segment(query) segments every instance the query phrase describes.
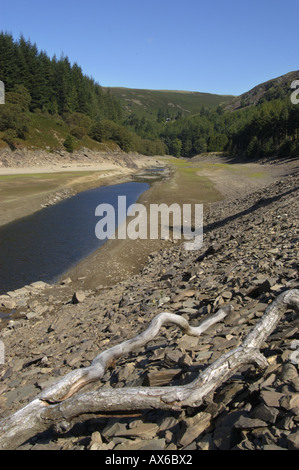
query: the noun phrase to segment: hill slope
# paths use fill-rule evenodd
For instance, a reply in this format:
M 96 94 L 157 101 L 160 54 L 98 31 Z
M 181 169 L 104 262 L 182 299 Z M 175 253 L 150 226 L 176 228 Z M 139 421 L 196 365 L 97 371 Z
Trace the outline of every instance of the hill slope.
M 131 151 L 147 155 L 168 155 L 191 157 L 200 153 L 224 151 L 249 159 L 274 155 L 285 156 L 298 156 L 299 118 L 299 108 L 290 102 L 291 82 L 299 77 L 299 72 L 292 72 L 260 85 L 238 97 L 197 92 L 116 88 L 103 88 L 91 78 L 86 76 L 78 64 L 71 64 L 68 58 L 63 56 L 58 60 L 50 57 L 22 37 L 17 42 L 9 35 L 0 31 L 0 76 L 5 86 L 5 104 L 0 105 L 0 148 L 9 146 L 13 150 L 23 148 L 71 152 L 84 147 L 93 150 L 106 150 L 117 146 L 126 153 Z
M 156 119 L 160 109 L 168 118 L 175 117 L 179 112 L 184 116 L 192 115 L 199 113 L 202 107 L 209 108 L 216 108 L 221 104 L 226 103 L 232 99 L 232 95 L 220 95 L 207 93 L 184 91 L 158 90 L 120 88 L 109 88 L 111 94 L 123 102 L 127 111 L 134 113 L 140 117 L 154 118 Z
M 299 78 L 299 71 L 293 71 L 276 78 L 267 81 L 256 86 L 250 90 L 237 97 L 233 99 L 225 105 L 225 110 L 231 111 L 248 106 L 256 105 L 261 103 L 265 101 L 270 101 L 276 99 L 282 99 L 286 97 L 292 91 L 290 87 L 292 82 L 293 81 Z

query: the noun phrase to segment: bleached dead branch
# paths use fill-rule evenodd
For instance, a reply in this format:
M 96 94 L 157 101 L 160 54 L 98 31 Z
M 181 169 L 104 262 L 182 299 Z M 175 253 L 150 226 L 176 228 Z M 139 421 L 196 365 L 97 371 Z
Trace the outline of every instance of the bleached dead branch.
M 199 374 L 193 382 L 183 386 L 155 387 L 144 387 L 116 389 L 98 389 L 94 391 L 75 395 L 78 390 L 89 383 L 100 380 L 112 361 L 143 346 L 156 337 L 164 323 L 168 323 L 178 325 L 186 335 L 199 336 L 212 325 L 222 320 L 230 312 L 231 307 L 222 308 L 213 316 L 205 320 L 197 327 L 191 327 L 183 317 L 166 312 L 157 315 L 146 330 L 134 338 L 126 341 L 103 352 L 97 356 L 89 367 L 73 371 L 68 374 L 53 386 L 39 395 L 29 404 L 11 416 L 2 420 L 0 424 L 0 449 L 14 449 L 33 436 L 47 429 L 52 425 L 62 422 L 87 413 L 106 413 L 112 411 L 154 409 L 180 409 L 186 406 L 199 406 L 207 395 L 216 389 L 230 377 L 244 364 L 255 364 L 260 368 L 265 368 L 268 364 L 266 358 L 261 354 L 260 349 L 268 337 L 274 330 L 287 309 L 299 310 L 299 290 L 290 290 L 280 295 L 267 309 L 265 313 L 258 323 L 245 338 L 240 346 L 225 354 Z

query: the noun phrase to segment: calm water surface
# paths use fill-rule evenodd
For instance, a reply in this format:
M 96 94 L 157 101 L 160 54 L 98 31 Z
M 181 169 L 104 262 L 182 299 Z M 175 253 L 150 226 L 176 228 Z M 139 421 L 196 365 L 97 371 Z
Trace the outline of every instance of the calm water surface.
M 101 246 L 106 241 L 98 240 L 95 235 L 95 227 L 99 219 L 95 214 L 95 210 L 98 205 L 104 203 L 114 205 L 117 217 L 117 208 L 118 196 L 127 196 L 127 206 L 135 203 L 142 193 L 149 189 L 149 184 L 144 182 L 131 182 L 122 184 L 97 188 L 83 192 L 54 206 L 47 208 L 32 215 L 9 224 L 0 228 L 0 294 L 22 287 L 38 280 L 53 282 L 72 266 Z

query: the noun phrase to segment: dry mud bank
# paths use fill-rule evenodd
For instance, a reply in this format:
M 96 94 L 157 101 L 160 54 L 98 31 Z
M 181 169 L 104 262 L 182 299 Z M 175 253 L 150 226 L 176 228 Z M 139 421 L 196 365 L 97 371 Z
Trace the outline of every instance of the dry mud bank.
M 142 195 L 138 202 L 144 205 L 149 213 L 150 204 L 179 204 L 182 208 L 184 204 L 203 204 L 205 214 L 212 203 L 228 199 L 232 200 L 242 194 L 244 196 L 258 189 L 266 187 L 272 182 L 296 170 L 297 166 L 293 161 L 280 166 L 266 164 L 250 163 L 245 164 L 233 163 L 228 163 L 225 158 L 216 156 L 208 158 L 196 157 L 191 160 L 187 160 L 164 157 L 158 157 L 158 161 L 163 165 L 171 169 L 170 176 L 154 183 L 148 191 Z M 74 281 L 74 286 L 79 289 L 93 289 L 99 286 L 110 286 L 132 275 L 139 273 L 151 253 L 172 245 L 170 231 L 169 240 L 132 240 L 128 239 L 122 240 L 110 240 L 98 250 L 80 262 L 61 277 L 71 277 Z M 225 215 L 225 210 L 223 205 L 223 215 Z
M 220 323 L 212 327 L 199 338 L 190 338 L 172 326 L 163 328 L 157 338 L 140 350 L 118 360 L 105 374 L 101 382 L 90 387 L 120 388 L 150 385 L 183 385 L 194 379 L 200 372 L 223 354 L 236 347 L 261 318 L 269 304 L 281 293 L 290 289 L 298 289 L 299 203 L 299 185 L 298 168 L 286 166 L 269 181 L 242 194 L 239 189 L 234 195 L 207 205 L 205 212 L 203 249 L 195 252 L 186 252 L 181 245 L 163 241 L 164 246 L 149 255 L 141 271 L 111 286 L 80 290 L 70 278 L 58 286 L 39 284 L 30 286 L 8 296 L 17 308 L 18 315 L 2 329 L 0 337 L 5 345 L 5 363 L 0 368 L 0 395 L 1 417 L 10 415 L 71 370 L 86 367 L 98 353 L 144 331 L 153 317 L 164 310 L 181 315 L 195 326 L 208 314 L 215 312 L 220 306 L 233 305 L 234 311 Z M 89 450 L 220 450 L 299 449 L 299 384 L 297 356 L 299 337 L 299 324 L 296 312 L 289 310 L 261 349 L 269 364 L 263 372 L 251 366 L 245 366 L 207 398 L 202 406 L 174 411 L 145 411 L 107 418 L 100 412 L 73 420 L 65 431 L 50 430 L 24 444 L 22 449 Z
M 114 153 L 105 154 L 88 150 L 75 153 L 71 155 L 66 152 L 62 155 L 28 151 L 11 152 L 1 150 L 0 155 L 0 226 L 31 214 L 46 207 L 57 203 L 64 199 L 72 196 L 81 191 L 104 185 L 127 181 L 137 170 L 154 166 L 157 162 L 155 158 L 132 154 Z

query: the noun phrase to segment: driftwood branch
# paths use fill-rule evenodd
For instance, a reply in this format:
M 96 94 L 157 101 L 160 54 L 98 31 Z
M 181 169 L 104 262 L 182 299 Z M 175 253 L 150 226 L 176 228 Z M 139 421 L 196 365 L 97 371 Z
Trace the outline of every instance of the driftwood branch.
M 62 422 L 87 413 L 152 409 L 180 409 L 185 406 L 199 406 L 207 395 L 221 385 L 243 365 L 252 363 L 261 368 L 265 368 L 268 364 L 266 359 L 259 351 L 262 345 L 274 330 L 285 312 L 289 308 L 299 312 L 299 290 L 291 290 L 280 295 L 267 309 L 260 321 L 245 338 L 240 346 L 225 354 L 207 368 L 192 382 L 184 386 L 127 388 L 121 389 L 100 389 L 79 395 L 75 395 L 78 390 L 89 383 L 100 380 L 110 363 L 117 358 L 145 345 L 156 336 L 164 324 L 171 323 L 180 327 L 186 335 L 198 336 L 212 325 L 221 320 L 230 312 L 231 307 L 226 307 L 220 310 L 213 316 L 205 320 L 197 327 L 191 327 L 185 319 L 177 315 L 165 312 L 154 318 L 147 330 L 134 338 L 109 349 L 97 356 L 89 367 L 71 372 L 54 385 L 39 395 L 29 404 L 11 416 L 2 420 L 0 424 L 0 449 L 14 449 L 33 436 L 47 429 L 52 425 Z

